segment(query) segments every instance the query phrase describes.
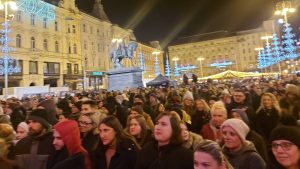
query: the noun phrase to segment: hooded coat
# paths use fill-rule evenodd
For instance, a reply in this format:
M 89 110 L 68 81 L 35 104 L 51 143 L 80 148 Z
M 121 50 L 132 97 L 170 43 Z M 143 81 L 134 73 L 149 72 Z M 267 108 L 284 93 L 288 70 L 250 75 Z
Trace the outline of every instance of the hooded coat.
M 53 165 L 52 169 L 56 169 L 72 167 L 73 168 L 91 169 L 92 167 L 91 163 L 90 158 L 87 151 L 82 147 L 80 137 L 80 133 L 77 122 L 72 120 L 68 120 L 57 124 L 53 127 L 61 136 L 62 139 L 64 143 L 68 153 L 68 157 L 61 161 Z
M 237 151 L 230 151 L 228 148 L 224 147 L 223 148 L 223 152 L 226 157 L 232 166 L 237 169 L 265 169 L 266 167 L 266 165 L 264 161 L 260 155 L 257 152 L 254 146 L 254 144 L 248 141 L 245 141 L 241 149 Z

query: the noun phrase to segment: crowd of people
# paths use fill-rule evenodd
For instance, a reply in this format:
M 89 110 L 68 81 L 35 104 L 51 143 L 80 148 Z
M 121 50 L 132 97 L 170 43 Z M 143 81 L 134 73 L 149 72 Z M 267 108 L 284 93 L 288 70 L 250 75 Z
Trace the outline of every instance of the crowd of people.
M 264 169 L 300 169 L 300 88 L 297 81 L 253 79 L 246 81 L 217 83 L 210 81 L 204 84 L 193 84 L 175 87 L 127 89 L 123 91 L 78 92 L 73 95 L 66 94 L 62 99 L 54 96 L 22 98 L 24 99 L 11 98 L 1 101 L 0 112 L 0 169 L 7 169 L 104 169 Z

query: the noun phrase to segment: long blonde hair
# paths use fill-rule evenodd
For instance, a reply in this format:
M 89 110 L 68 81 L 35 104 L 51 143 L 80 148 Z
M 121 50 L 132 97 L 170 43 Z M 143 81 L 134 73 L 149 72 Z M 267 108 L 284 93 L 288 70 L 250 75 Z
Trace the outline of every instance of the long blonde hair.
M 277 99 L 272 93 L 266 92 L 267 93 L 263 93 L 261 97 L 260 106 L 257 110 L 256 113 L 257 113 L 263 109 L 266 109 L 264 105 L 263 104 L 263 97 L 265 96 L 269 96 L 271 98 L 272 104 L 274 109 L 278 111 L 279 115 L 281 115 L 281 109 L 279 103 Z
M 196 104 L 197 102 L 201 102 L 203 104 L 204 108 L 203 107 L 204 112 L 209 112 L 210 110 L 210 108 L 207 103 L 204 99 L 197 99 L 195 102 L 195 108 L 197 111 Z

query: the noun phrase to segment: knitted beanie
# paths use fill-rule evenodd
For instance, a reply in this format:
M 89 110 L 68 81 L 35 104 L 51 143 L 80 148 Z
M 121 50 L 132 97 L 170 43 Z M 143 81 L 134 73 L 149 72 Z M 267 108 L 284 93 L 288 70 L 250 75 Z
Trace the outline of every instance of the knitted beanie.
M 296 126 L 284 126 L 282 125 L 272 130 L 270 137 L 270 142 L 277 140 L 285 140 L 289 141 L 293 143 L 299 148 L 300 148 L 300 128 Z
M 221 124 L 221 129 L 222 129 L 227 126 L 229 126 L 236 131 L 236 132 L 244 143 L 246 141 L 246 137 L 249 132 L 250 129 L 249 128 L 246 123 L 242 120 L 238 119 L 229 119 L 225 121 L 224 121 L 222 125 Z
M 18 124 L 18 128 L 19 127 L 23 128 L 26 133 L 30 132 L 29 131 L 29 127 L 27 123 L 23 122 L 22 122 Z
M 47 129 L 49 129 L 51 125 L 50 125 L 47 111 L 44 109 L 36 109 L 32 111 L 29 115 L 27 119 L 28 120 L 33 120 L 40 123 L 41 124 Z
M 194 100 L 194 98 L 192 92 L 188 91 L 184 94 L 183 99 L 183 100 L 188 99 Z

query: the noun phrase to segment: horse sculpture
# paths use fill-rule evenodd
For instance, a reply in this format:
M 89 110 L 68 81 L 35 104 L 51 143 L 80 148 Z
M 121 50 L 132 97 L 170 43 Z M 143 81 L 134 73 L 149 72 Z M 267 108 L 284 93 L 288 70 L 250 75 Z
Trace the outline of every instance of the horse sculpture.
M 121 61 L 125 58 L 130 58 L 128 59 L 132 60 L 134 53 L 135 52 L 137 47 L 137 43 L 135 42 L 130 42 L 126 48 L 124 41 L 120 43 L 116 42 L 117 43 L 117 47 L 111 52 L 110 57 L 110 61 L 111 59 L 114 63 L 114 67 L 116 68 L 120 68 L 124 66 L 121 63 Z

